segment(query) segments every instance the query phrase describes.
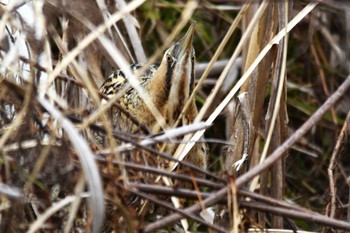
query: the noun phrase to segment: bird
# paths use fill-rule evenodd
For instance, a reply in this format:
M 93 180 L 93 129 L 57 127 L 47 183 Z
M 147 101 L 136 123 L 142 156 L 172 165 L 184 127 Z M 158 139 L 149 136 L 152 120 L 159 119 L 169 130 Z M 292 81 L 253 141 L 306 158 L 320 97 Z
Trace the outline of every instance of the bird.
M 177 119 L 180 115 L 187 101 L 191 101 L 189 109 L 183 115 L 181 121 L 182 126 L 192 123 L 198 112 L 194 99 L 188 100 L 195 86 L 195 73 L 194 68 L 196 60 L 193 40 L 195 29 L 195 21 L 190 26 L 186 33 L 180 40 L 173 44 L 165 51 L 160 64 L 154 64 L 146 68 L 146 72 L 138 77 L 139 84 L 164 118 L 168 127 L 174 127 Z M 123 91 L 117 101 L 119 105 L 139 122 L 148 127 L 153 134 L 159 133 L 161 128 L 150 110 L 139 95 L 138 91 L 129 85 L 125 73 L 121 70 L 117 70 L 108 77 L 100 87 L 99 91 L 109 97 L 111 97 Z M 207 145 L 203 142 L 196 144 L 186 157 L 186 161 L 194 164 L 202 168 L 207 168 Z M 125 132 L 135 133 L 138 129 L 137 125 L 133 124 L 128 117 L 117 108 L 113 106 L 112 111 L 112 119 L 114 127 Z M 143 68 L 143 64 L 134 63 L 130 67 L 131 72 L 135 74 Z M 167 152 L 175 152 L 174 146 L 168 146 Z

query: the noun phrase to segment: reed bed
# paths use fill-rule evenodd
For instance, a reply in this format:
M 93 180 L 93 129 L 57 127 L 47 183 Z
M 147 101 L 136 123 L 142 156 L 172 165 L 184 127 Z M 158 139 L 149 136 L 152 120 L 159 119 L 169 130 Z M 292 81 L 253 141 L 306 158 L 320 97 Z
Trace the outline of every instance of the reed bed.
M 70 1 L 49 0 L 45 1 L 1 1 L 0 16 L 0 232 L 315 232 L 350 232 L 350 169 L 348 136 L 350 119 L 350 4 L 346 2 L 322 1 L 174 1 L 116 0 L 110 1 L 76 0 Z M 143 63 L 147 66 L 160 61 L 166 48 L 181 37 L 192 21 L 196 21 L 194 44 L 196 52 L 196 86 L 191 98 L 195 98 L 199 111 L 193 123 L 152 135 L 149 129 L 135 120 L 128 112 L 123 112 L 139 130 L 136 134 L 114 128 L 110 112 L 111 108 L 120 108 L 114 99 L 109 99 L 98 90 L 107 75 L 118 69 L 126 70 L 131 63 Z M 209 145 L 207 169 L 197 167 L 181 159 L 196 143 L 204 141 Z M 170 142 L 184 147 L 177 155 L 161 152 L 158 144 Z M 93 140 L 96 133 L 106 138 L 108 143 L 102 145 Z M 174 164 L 182 168 L 168 169 L 164 164 Z M 180 173 L 184 168 L 191 173 Z

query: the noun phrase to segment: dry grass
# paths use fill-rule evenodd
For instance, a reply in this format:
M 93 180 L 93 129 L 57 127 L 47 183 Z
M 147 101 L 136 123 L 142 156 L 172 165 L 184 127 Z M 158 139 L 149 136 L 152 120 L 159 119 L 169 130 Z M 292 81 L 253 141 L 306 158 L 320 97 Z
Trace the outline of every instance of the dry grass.
M 49 0 L 44 2 L 1 1 L 0 46 L 0 232 L 230 232 L 262 232 L 266 229 L 282 232 L 305 231 L 345 232 L 350 230 L 350 181 L 349 143 L 350 103 L 349 93 L 350 79 L 350 4 L 328 1 L 310 3 L 297 1 L 268 1 L 245 3 L 241 1 L 122 1 L 67 1 Z M 200 110 L 193 124 L 169 130 L 166 134 L 150 135 L 147 127 L 138 123 L 127 112 L 123 113 L 140 129 L 138 135 L 113 129 L 109 111 L 112 107 L 119 108 L 115 103 L 116 97 L 109 100 L 97 90 L 105 78 L 115 69 L 128 70 L 129 63 L 138 62 L 150 64 L 159 61 L 165 49 L 179 38 L 192 20 L 198 22 L 194 42 L 197 60 L 197 86 L 192 94 Z M 204 138 L 209 145 L 208 169 L 204 170 L 182 160 L 193 146 Z M 183 149 L 173 154 L 166 154 L 159 150 L 157 144 L 169 141 L 169 137 Z M 164 119 L 141 88 L 140 94 L 160 123 Z M 97 132 L 108 139 L 108 145 L 97 144 L 91 137 Z M 140 90 L 131 74 L 129 83 Z M 107 104 L 101 104 L 102 99 L 106 99 Z M 182 168 L 191 172 L 181 173 Z

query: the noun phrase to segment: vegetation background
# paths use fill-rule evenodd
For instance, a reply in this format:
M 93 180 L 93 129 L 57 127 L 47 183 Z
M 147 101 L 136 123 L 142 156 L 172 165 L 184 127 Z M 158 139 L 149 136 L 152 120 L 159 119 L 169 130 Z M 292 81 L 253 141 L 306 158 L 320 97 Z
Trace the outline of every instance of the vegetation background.
M 0 10 L 0 222 L 0 232 L 186 232 L 262 232 L 268 228 L 281 232 L 311 231 L 326 232 L 346 232 L 350 230 L 350 167 L 349 152 L 350 94 L 350 3 L 346 1 L 228 1 L 222 0 L 190 1 L 116 0 L 104 1 L 82 0 L 66 1 L 48 0 L 44 1 L 1 1 Z M 197 88 L 195 97 L 200 113 L 196 123 L 180 129 L 198 133 L 188 136 L 186 143 L 201 140 L 198 136 L 205 122 L 205 140 L 210 147 L 206 172 L 199 168 L 195 171 L 204 174 L 200 177 L 191 177 L 165 171 L 150 163 L 150 159 L 159 156 L 166 160 L 170 157 L 143 143 L 144 135 L 123 134 L 112 129 L 108 111 L 114 103 L 100 104 L 104 97 L 97 91 L 106 77 L 118 68 L 127 69 L 129 64 L 137 62 L 149 64 L 160 61 L 165 49 L 181 37 L 192 21 L 196 21 L 195 39 Z M 104 132 L 111 142 L 110 146 L 101 147 L 89 140 L 92 131 Z M 171 178 L 176 184 L 185 183 L 190 185 L 170 187 L 156 180 L 159 175 Z M 142 160 L 128 158 L 147 157 L 148 165 Z

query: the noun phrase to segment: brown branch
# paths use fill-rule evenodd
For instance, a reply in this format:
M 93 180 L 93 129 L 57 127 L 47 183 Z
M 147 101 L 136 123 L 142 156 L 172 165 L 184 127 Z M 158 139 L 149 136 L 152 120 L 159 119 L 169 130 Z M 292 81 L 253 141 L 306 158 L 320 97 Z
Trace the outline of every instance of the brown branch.
M 218 226 L 207 222 L 205 221 L 201 218 L 196 216 L 192 213 L 190 213 L 186 212 L 181 209 L 176 208 L 171 204 L 167 202 L 160 200 L 155 197 L 139 191 L 129 187 L 129 189 L 127 186 L 128 191 L 130 191 L 132 193 L 159 205 L 171 210 L 179 214 L 183 217 L 187 217 L 192 219 L 196 221 L 209 227 L 218 232 L 226 232 L 225 230 Z M 164 222 L 165 225 L 171 224 L 171 221 L 170 223 Z M 121 186 L 120 184 L 120 188 L 126 188 L 125 186 Z
M 345 222 L 337 220 L 331 219 L 323 215 L 312 212 L 299 207 L 295 206 L 254 193 L 246 191 L 239 191 L 239 195 L 245 194 L 247 196 L 265 201 L 268 200 L 274 201 L 275 203 L 269 201 L 267 204 L 255 201 L 239 201 L 241 207 L 249 208 L 280 215 L 285 217 L 289 217 L 293 218 L 300 219 L 334 227 L 341 229 L 349 230 L 349 224 Z M 175 189 L 170 187 L 166 187 L 158 185 L 142 184 L 131 183 L 130 186 L 136 189 L 145 193 L 150 193 L 173 196 L 189 198 L 193 199 L 197 199 L 198 195 L 196 191 L 185 189 Z M 204 198 L 211 196 L 209 193 L 203 193 L 203 192 L 199 194 Z M 224 204 L 227 202 L 227 198 L 220 200 L 220 204 Z M 135 192 L 136 196 L 140 192 Z
M 181 188 L 177 188 L 167 187 L 160 185 L 150 184 L 130 183 L 131 186 L 140 190 L 141 191 L 149 193 L 159 194 L 172 196 L 183 197 L 194 199 L 198 199 L 198 192 L 192 190 Z M 272 198 L 256 193 L 249 191 L 242 190 L 238 190 L 238 196 L 248 197 L 255 200 L 268 205 L 296 211 L 302 212 L 306 212 L 310 214 L 320 215 L 318 214 L 294 204 L 292 204 Z M 211 193 L 205 192 L 201 192 L 200 195 L 204 198 L 210 197 Z M 225 197 L 219 201 L 220 204 L 227 204 L 227 198 Z
M 173 196 L 177 197 L 188 198 L 196 200 L 198 200 L 198 194 L 204 198 L 210 196 L 210 193 L 202 192 L 198 192 L 194 190 L 191 190 L 183 188 L 174 188 L 166 186 L 158 185 L 147 184 L 135 183 L 130 183 L 129 185 L 134 188 L 138 190 L 146 193 L 150 193 L 160 195 Z M 226 204 L 224 203 L 228 200 L 222 200 L 221 204 Z
M 313 213 L 313 212 L 307 209 L 301 207 L 295 204 L 291 204 L 287 202 L 275 199 L 275 198 L 268 197 L 254 192 L 243 190 L 239 190 L 238 193 L 239 195 L 251 198 L 252 199 L 257 200 L 266 204 L 268 204 L 271 206 L 276 206 L 285 208 L 290 209 L 292 209 L 296 211 L 301 211 L 306 212 Z
M 316 223 L 324 225 L 331 226 L 335 228 L 346 230 L 350 230 L 350 225 L 348 222 L 332 219 L 323 215 L 316 214 L 312 213 L 302 212 L 294 210 L 277 207 L 256 202 L 246 201 L 241 201 L 240 203 L 242 207 L 246 207 L 279 215 L 292 218 L 299 219 Z
M 240 195 L 247 196 L 268 203 L 263 203 L 255 201 L 240 201 L 239 203 L 241 207 L 249 208 L 280 215 L 286 217 L 288 217 L 305 220 L 326 225 L 328 225 L 343 229 L 348 229 L 348 225 L 341 221 L 327 218 L 323 215 L 311 212 L 311 211 L 280 201 L 251 192 L 239 190 L 238 193 Z M 176 188 L 167 187 L 159 185 L 143 184 L 131 183 L 130 186 L 137 189 L 141 192 L 147 193 L 151 193 L 159 195 L 164 195 L 180 197 L 194 199 L 198 199 L 198 192 L 191 190 L 186 189 Z M 209 197 L 210 193 L 201 192 L 200 195 L 204 198 Z M 224 198 L 225 199 L 220 200 L 220 204 L 226 204 L 228 199 Z M 134 193 L 138 196 L 138 191 Z
M 175 172 L 170 172 L 159 168 L 138 164 L 126 162 L 121 162 L 117 160 L 113 160 L 113 163 L 116 164 L 124 166 L 126 168 L 140 171 L 145 172 L 156 174 L 176 179 L 176 180 L 185 181 L 192 183 L 193 183 L 193 178 L 195 179 L 197 183 L 201 185 L 201 187 L 205 187 L 203 186 L 209 187 L 215 189 L 220 189 L 224 187 L 225 185 L 224 181 L 222 179 L 221 183 L 215 182 L 202 178 L 196 177 L 192 177 L 187 175 L 174 173 Z M 98 156 L 99 157 L 95 157 L 98 161 L 109 162 L 105 158 Z
M 341 151 L 346 140 L 346 136 L 348 132 L 349 127 L 348 122 L 350 122 L 350 110 L 347 115 L 346 120 L 343 125 L 343 126 L 339 135 L 334 149 L 331 157 L 328 169 L 329 183 L 330 192 L 331 202 L 328 209 L 329 209 L 328 213 L 329 217 L 333 218 L 335 217 L 336 205 L 336 200 L 337 196 L 336 193 L 335 180 L 333 174 L 333 172 L 336 166 L 338 161 L 341 154 Z

